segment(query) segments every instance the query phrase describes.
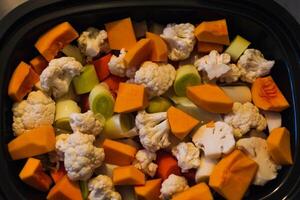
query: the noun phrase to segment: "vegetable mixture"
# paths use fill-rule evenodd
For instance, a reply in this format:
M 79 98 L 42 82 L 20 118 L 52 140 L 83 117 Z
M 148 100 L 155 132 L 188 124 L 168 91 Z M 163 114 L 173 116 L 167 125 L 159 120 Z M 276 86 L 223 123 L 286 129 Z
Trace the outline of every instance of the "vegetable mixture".
M 276 178 L 282 165 L 293 165 L 291 151 L 290 134 L 287 128 L 283 127 L 280 112 L 288 108 L 289 104 L 272 78 L 269 74 L 276 61 L 266 59 L 260 50 L 251 48 L 249 41 L 238 35 L 230 42 L 226 19 L 214 21 L 204 21 L 196 26 L 190 23 L 172 23 L 165 26 L 155 23 L 150 25 L 144 21 L 136 23 L 127 18 L 105 24 L 105 29 L 101 30 L 91 26 L 79 34 L 70 23 L 64 22 L 52 28 L 38 38 L 35 46 L 40 54 L 27 63 L 22 60 L 16 68 L 9 83 L 8 94 L 14 100 L 12 129 L 15 137 L 7 146 L 13 160 L 28 159 L 19 175 L 22 181 L 36 189 L 48 193 L 47 200 L 110 200 L 131 199 L 154 200 L 158 199 L 169 200 L 213 199 L 212 190 L 227 199 L 242 199 L 250 185 L 264 186 L 268 182 Z

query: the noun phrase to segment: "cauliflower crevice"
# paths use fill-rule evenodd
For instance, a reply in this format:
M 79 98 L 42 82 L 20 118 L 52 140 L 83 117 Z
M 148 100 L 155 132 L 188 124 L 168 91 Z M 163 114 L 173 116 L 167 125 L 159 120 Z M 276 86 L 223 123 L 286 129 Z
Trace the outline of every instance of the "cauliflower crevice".
M 112 181 L 110 177 L 103 175 L 98 175 L 98 176 L 94 178 L 89 180 L 88 184 L 88 188 L 90 192 L 89 196 L 88 197 L 89 200 L 120 200 L 122 199 L 120 194 L 117 192 L 116 192 Z
M 156 154 L 152 152 L 148 151 L 144 149 L 138 151 L 135 156 L 135 160 L 133 162 L 133 166 L 145 173 L 152 177 L 155 175 L 158 165 L 153 162 L 155 159 L 156 161 Z
M 188 189 L 189 187 L 186 179 L 183 177 L 172 174 L 167 178 L 167 179 L 163 181 L 160 192 L 161 192 L 160 198 L 163 200 L 168 200 L 172 198 L 172 196 L 176 194 L 184 191 Z

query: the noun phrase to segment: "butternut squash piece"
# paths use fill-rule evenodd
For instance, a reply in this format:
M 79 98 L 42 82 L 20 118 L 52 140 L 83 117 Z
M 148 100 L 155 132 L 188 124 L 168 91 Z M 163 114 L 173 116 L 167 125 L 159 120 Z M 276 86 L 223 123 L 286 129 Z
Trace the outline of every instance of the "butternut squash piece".
M 50 191 L 47 196 L 47 200 L 83 200 L 78 182 L 74 182 L 70 180 L 69 179 L 66 174 Z
M 197 51 L 200 53 L 208 53 L 213 50 L 215 50 L 220 53 L 223 51 L 223 45 L 219 44 L 212 43 L 206 42 L 198 42 L 197 45 Z
M 120 83 L 115 104 L 114 107 L 114 112 L 121 113 L 127 113 L 136 111 L 141 110 L 147 107 L 148 103 L 147 93 L 146 95 L 145 87 L 141 85 L 126 83 Z
M 125 50 L 128 50 L 135 45 L 136 41 L 136 39 L 134 29 L 130 18 L 126 18 L 124 19 L 123 19 L 108 23 L 104 24 L 107 32 L 109 45 L 111 49 L 116 50 L 120 50 L 125 47 Z
M 48 126 L 43 126 L 32 129 L 12 140 L 8 145 L 8 150 L 13 160 L 16 160 L 30 157 L 42 154 L 47 153 L 54 150 L 55 148 L 55 133 L 54 128 L 50 125 Z
M 268 111 L 273 111 L 280 112 L 289 107 L 289 103 L 288 102 L 283 95 L 274 81 L 271 76 L 261 78 L 257 78 L 252 85 L 251 91 L 252 93 L 252 98 L 255 105 L 259 108 Z
M 226 113 L 231 112 L 233 104 L 233 102 L 224 92 L 220 87 L 214 84 L 204 84 L 200 85 L 187 87 L 187 97 L 195 104 L 199 107 L 209 112 L 216 113 Z
M 145 175 L 141 171 L 134 167 L 134 166 L 131 165 L 129 166 L 116 167 L 113 171 L 113 181 L 114 185 L 144 185 L 146 181 Z
M 225 45 L 229 45 L 230 43 L 227 27 L 227 24 L 225 19 L 221 19 L 223 20 L 209 21 L 204 21 L 198 25 L 195 29 L 194 33 L 198 41 L 207 42 Z
M 146 32 L 146 38 L 148 38 L 152 41 L 151 43 L 152 47 L 152 51 L 150 56 L 150 60 L 152 61 L 159 62 L 167 62 L 168 58 L 168 49 L 166 44 L 162 38 L 160 36 L 150 32 Z
M 52 180 L 43 170 L 41 161 L 37 159 L 33 158 L 28 158 L 27 162 L 26 163 L 21 171 L 19 175 L 20 179 L 27 184 L 36 189 L 44 192 L 49 190 L 51 183 L 52 185 Z
M 232 200 L 240 200 L 244 195 L 256 174 L 258 167 L 257 163 L 251 159 L 239 150 L 234 150 L 234 151 L 222 159 L 214 168 L 210 177 L 209 182 L 209 186 L 213 188 L 217 192 L 225 198 Z
M 39 81 L 39 77 L 29 65 L 22 61 L 21 61 L 15 70 L 10 80 L 8 88 L 8 95 L 15 101 L 20 101 L 31 91 L 34 84 L 38 82 Z
M 202 182 L 202 183 L 197 184 L 184 191 L 180 193 L 175 195 L 172 199 L 173 200 L 196 200 L 194 199 L 201 200 L 213 200 L 213 197 L 209 188 L 206 183 Z
M 277 164 L 282 165 L 289 165 L 293 164 L 292 156 L 291 151 L 290 137 L 290 133 L 288 129 L 284 127 L 279 127 L 281 128 L 277 128 L 273 129 L 267 139 L 267 143 L 268 151 L 272 158 Z
M 172 106 L 167 110 L 167 115 L 171 130 L 172 133 L 178 138 L 182 140 L 199 122 L 199 121 L 186 113 Z M 183 123 L 178 123 L 180 122 L 185 122 Z
M 124 63 L 126 67 L 138 67 L 145 61 L 150 57 L 152 47 L 152 43 L 150 39 L 146 38 L 147 39 L 142 39 L 137 42 L 133 47 L 129 49 L 124 58 Z
M 150 180 L 146 181 L 146 182 L 144 186 L 135 186 L 134 189 L 138 199 L 141 200 L 159 200 L 160 198 L 159 199 L 160 194 L 160 190 L 162 179 L 152 179 L 154 180 Z
M 102 146 L 104 150 L 105 154 L 105 162 L 111 164 L 122 166 L 130 165 L 134 159 L 137 151 L 137 149 L 132 146 L 119 142 L 113 140 L 107 139 L 105 139 Z
M 71 43 L 74 40 L 79 36 L 77 32 L 72 26 L 69 22 L 64 22 L 62 23 L 57 25 L 49 30 L 41 36 L 39 38 L 35 44 L 36 49 L 40 52 L 40 53 L 48 62 L 54 58 L 55 58 L 59 51 L 64 48 L 67 44 Z
M 46 61 L 45 58 L 40 55 L 38 56 L 37 56 L 30 61 L 30 64 L 34 70 L 39 76 L 48 65 L 47 59 Z

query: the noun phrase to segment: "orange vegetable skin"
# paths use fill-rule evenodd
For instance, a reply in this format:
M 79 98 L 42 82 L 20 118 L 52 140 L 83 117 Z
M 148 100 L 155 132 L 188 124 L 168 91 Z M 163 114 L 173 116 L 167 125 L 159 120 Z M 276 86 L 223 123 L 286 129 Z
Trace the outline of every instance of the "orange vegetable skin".
M 223 51 L 223 45 L 219 44 L 212 43 L 206 42 L 198 42 L 197 45 L 197 51 L 200 53 L 208 53 L 213 50 L 215 50 L 220 53 Z
M 136 41 L 136 39 L 132 23 L 130 18 L 126 18 L 124 19 L 123 19 L 112 22 L 105 24 L 105 27 L 107 32 L 109 44 L 110 48 L 114 50 L 120 50 L 125 47 L 125 50 L 129 50 L 131 47 L 135 45 Z
M 221 19 L 223 20 L 209 21 L 204 21 L 198 25 L 195 29 L 194 33 L 198 41 L 214 43 L 218 44 L 229 45 L 230 43 L 227 27 L 227 24 L 225 19 Z
M 150 58 L 151 61 L 160 62 L 167 62 L 168 58 L 168 49 L 166 44 L 160 36 L 150 32 L 146 32 L 146 38 L 150 39 L 152 41 L 151 46 L 152 44 L 152 49 L 151 53 Z
M 152 179 L 154 180 L 150 180 L 146 181 L 146 182 L 144 186 L 135 186 L 134 189 L 138 199 L 141 200 L 159 200 L 160 198 L 159 199 L 160 194 L 160 190 L 162 179 Z
M 254 103 L 258 108 L 269 111 L 273 111 L 280 112 L 285 109 L 289 107 L 289 104 L 279 89 L 274 81 L 271 76 L 261 78 L 257 78 L 252 85 L 251 91 L 252 93 L 252 98 Z
M 114 107 L 114 112 L 121 113 L 127 113 L 136 111 L 144 109 L 148 104 L 148 100 L 147 95 L 145 89 L 145 87 L 141 85 L 126 83 L 120 83 L 115 104 Z
M 22 61 L 19 64 L 15 70 L 10 80 L 8 88 L 8 95 L 15 101 L 20 101 L 31 91 L 34 84 L 38 82 L 39 81 L 39 77 L 29 65 Z
M 172 106 L 167 110 L 167 115 L 169 123 L 171 128 L 171 132 L 178 138 L 182 140 L 199 122 L 198 120 L 187 114 L 179 109 L 176 108 Z M 180 122 L 185 122 L 183 123 L 178 123 Z
M 273 129 L 267 139 L 267 145 L 269 153 L 274 161 L 278 164 L 281 165 L 288 165 L 293 164 L 292 156 L 291 152 L 290 135 L 289 130 L 284 127 L 279 127 L 281 128 L 277 128 Z
M 224 92 L 220 87 L 214 84 L 204 84 L 200 85 L 187 87 L 187 96 L 193 103 L 207 111 L 214 113 L 227 113 L 232 111 L 233 102 Z
M 36 189 L 42 191 L 48 191 L 52 182 L 51 178 L 44 172 L 43 173 L 42 165 L 41 161 L 37 159 L 33 158 L 29 158 L 21 171 L 19 175 L 20 179 L 27 184 Z
M 35 46 L 40 53 L 48 62 L 54 58 L 55 58 L 59 51 L 65 47 L 66 45 L 70 43 L 74 40 L 79 36 L 77 32 L 71 25 L 71 24 L 67 22 L 63 22 L 63 23 L 57 25 L 49 30 L 41 36 L 35 44 Z
M 195 185 L 184 191 L 180 193 L 175 195 L 172 199 L 173 200 L 209 200 L 213 200 L 213 197 L 209 188 L 206 183 L 200 183 L 196 185 Z
M 50 174 L 55 183 L 59 182 L 67 173 L 65 169 L 64 165 L 61 161 L 59 164 L 59 168 L 57 169 L 52 169 L 50 170 Z
M 162 178 L 162 180 L 163 180 L 167 179 L 170 174 L 181 175 L 179 165 L 178 167 L 177 161 L 171 154 L 164 152 L 159 152 L 157 156 L 157 164 L 158 166 L 156 174 L 157 177 Z
M 141 171 L 134 167 L 135 166 L 129 165 L 131 166 L 126 166 L 118 167 L 114 168 L 112 177 L 114 185 L 144 185 L 146 181 L 145 175 Z
M 83 200 L 82 197 L 80 188 L 78 184 L 78 182 L 74 182 L 68 179 L 67 175 L 65 175 L 50 191 L 47 196 L 47 200 Z
M 97 75 L 99 80 L 102 81 L 106 79 L 110 74 L 110 73 L 109 69 L 108 64 L 112 56 L 112 54 L 108 54 L 98 59 L 93 62 Z
M 40 56 L 37 56 L 30 61 L 30 64 L 34 70 L 39 76 L 48 65 L 47 59 L 46 61 L 45 58 L 39 55 Z
M 113 140 L 107 139 L 105 139 L 103 143 L 103 147 L 105 154 L 105 162 L 111 164 L 122 166 L 130 165 L 134 159 L 137 151 L 137 149 L 132 146 L 119 142 Z
M 49 126 L 43 126 L 39 127 L 29 130 L 11 141 L 8 145 L 8 150 L 13 160 L 16 160 L 30 157 L 42 154 L 47 153 L 54 150 L 55 148 L 55 133 L 53 128 L 50 124 Z
M 235 200 L 240 200 L 244 195 L 256 174 L 258 167 L 257 163 L 251 159 L 239 150 L 234 150 L 234 151 L 222 159 L 214 168 L 210 177 L 209 182 L 209 186 L 211 187 L 226 199 Z

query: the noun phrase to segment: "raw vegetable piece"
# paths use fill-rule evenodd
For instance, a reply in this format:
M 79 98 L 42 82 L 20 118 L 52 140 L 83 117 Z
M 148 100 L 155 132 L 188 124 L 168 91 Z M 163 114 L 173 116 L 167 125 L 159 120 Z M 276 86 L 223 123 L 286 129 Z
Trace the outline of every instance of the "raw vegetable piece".
M 156 162 L 158 166 L 156 174 L 157 177 L 162 178 L 162 180 L 163 180 L 167 179 L 170 174 L 181 175 L 180 169 L 177 163 L 177 160 L 170 154 L 166 152 L 160 151 L 157 155 L 157 160 Z
M 80 95 L 79 98 L 79 104 L 81 108 L 82 113 L 87 112 L 89 109 L 90 111 L 89 100 L 89 94 L 82 94 L 84 95 Z
M 191 86 L 187 88 L 187 97 L 194 103 L 198 106 L 210 112 L 215 113 L 226 113 L 231 112 L 233 104 L 233 102 L 224 92 L 220 87 L 214 84 L 204 84 L 196 86 Z
M 84 67 L 83 71 L 80 75 L 73 78 L 73 82 L 74 88 L 76 92 L 78 95 L 87 93 L 91 91 L 99 82 L 98 78 L 94 65 L 90 64 Z
M 108 139 L 105 139 L 102 147 L 104 149 L 105 155 L 105 162 L 111 164 L 122 166 L 130 165 L 134 159 L 137 151 L 137 149 L 129 145 L 123 143 Z
M 106 83 L 111 91 L 116 92 L 117 92 L 119 88 L 119 84 L 122 82 L 124 82 L 128 79 L 121 77 L 119 77 L 114 75 L 110 75 L 109 77 L 104 80 L 104 83 Z
M 168 99 L 161 97 L 156 97 L 152 98 L 146 110 L 149 113 L 166 112 L 172 104 Z
M 10 80 L 8 88 L 8 95 L 15 101 L 20 101 L 31 91 L 34 84 L 38 82 L 39 81 L 39 77 L 29 65 L 22 61 L 21 61 L 15 70 Z
M 119 166 L 105 163 L 103 163 L 100 167 L 95 170 L 95 174 L 97 175 L 101 175 L 99 174 L 109 176 L 111 179 L 112 177 L 113 171 L 116 167 L 120 167 Z
M 194 199 L 201 200 L 213 200 L 213 197 L 211 192 L 209 188 L 206 183 L 200 183 L 196 185 L 195 185 L 180 193 L 175 195 L 172 199 L 173 200 L 196 200 Z
M 125 18 L 120 20 L 119 20 L 105 24 L 105 27 L 107 32 L 109 44 L 110 48 L 114 50 L 120 50 L 125 47 L 125 50 L 129 50 L 131 47 L 135 45 L 136 41 L 136 39 L 132 23 L 130 18 Z
M 113 181 L 114 185 L 144 185 L 146 181 L 145 175 L 139 170 L 133 166 L 131 165 L 128 166 L 118 167 L 113 170 Z
M 114 109 L 114 112 L 121 113 L 125 113 L 132 112 L 144 109 L 148 104 L 148 100 L 144 85 L 131 84 L 129 83 L 120 83 Z
M 141 200 L 159 200 L 160 198 L 159 199 L 160 194 L 160 190 L 162 179 L 152 179 L 154 180 L 150 180 L 146 181 L 145 185 L 141 186 L 135 186 L 134 189 L 138 199 Z
M 105 80 L 110 74 L 110 73 L 109 69 L 108 64 L 112 56 L 111 52 L 110 54 L 108 54 L 94 61 L 93 62 L 95 69 L 97 73 L 98 79 L 101 81 Z
M 78 182 L 74 182 L 70 180 L 69 179 L 66 174 L 52 189 L 51 189 L 47 196 L 47 200 L 83 200 Z
M 71 43 L 74 40 L 79 36 L 77 32 L 71 25 L 69 22 L 64 22 L 62 23 L 57 25 L 51 29 L 49 30 L 41 36 L 40 36 L 38 40 L 35 44 L 35 46 L 40 53 L 48 62 L 54 58 L 55 58 L 59 51 L 64 48 L 67 44 Z
M 237 35 L 225 51 L 225 53 L 228 53 L 231 57 L 232 61 L 237 61 L 238 59 L 242 54 L 248 47 L 248 46 L 252 43 L 242 37 L 238 35 Z
M 176 76 L 173 87 L 174 87 L 174 90 L 177 96 L 186 96 L 186 88 L 189 86 L 199 85 L 201 82 L 201 78 L 195 66 L 191 65 L 183 65 L 185 66 L 181 66 L 176 72 Z
M 289 103 L 288 102 L 283 95 L 274 81 L 271 76 L 261 78 L 257 78 L 252 85 L 251 91 L 252 93 L 252 98 L 255 105 L 259 108 L 263 110 L 280 112 L 284 110 L 289 107 Z
M 232 99 L 232 101 L 237 102 L 244 103 L 253 101 L 252 100 L 251 91 L 249 87 L 245 86 L 224 86 L 220 88 L 225 92 L 226 95 Z
M 167 113 L 167 117 L 170 125 L 171 131 L 176 137 L 182 140 L 197 124 L 198 126 L 199 121 L 186 113 L 172 106 L 168 109 Z
M 168 49 L 166 44 L 162 38 L 160 36 L 150 32 L 146 32 L 146 38 L 150 39 L 152 41 L 151 43 L 152 47 L 152 51 L 150 56 L 150 60 L 152 61 L 159 62 L 167 62 L 168 60 Z
M 45 58 L 39 55 L 39 56 L 34 57 L 31 61 L 30 59 L 30 64 L 34 70 L 39 76 L 48 65 L 47 59 L 46 61 Z
M 20 173 L 19 176 L 22 181 L 38 190 L 43 191 L 48 191 L 52 182 L 51 178 L 43 171 L 42 164 L 40 160 L 33 158 L 28 158 L 27 162 L 26 163 Z
M 54 182 L 57 183 L 64 177 L 67 173 L 64 166 L 63 162 L 60 162 L 59 164 L 59 168 L 57 169 L 52 169 L 50 170 L 50 174 Z
M 88 185 L 87 181 L 79 181 L 79 182 L 81 193 L 83 200 L 86 200 L 87 199 L 89 194 Z
M 152 47 L 152 43 L 150 39 L 146 38 L 142 39 L 140 39 L 136 44 L 129 49 L 124 58 L 124 63 L 127 68 L 135 67 L 139 67 L 143 62 L 149 59 L 151 53 Z
M 145 21 L 135 22 L 134 21 L 133 26 L 136 38 L 140 38 L 145 37 L 145 35 L 148 29 L 147 24 L 148 23 L 144 20 Z
M 204 21 L 198 25 L 195 29 L 194 33 L 198 41 L 214 43 L 218 44 L 229 45 L 230 41 L 229 42 L 229 38 L 226 21 L 225 19 L 221 19 L 223 20 L 209 21 Z
M 84 58 L 80 51 L 80 50 L 77 46 L 70 44 L 66 45 L 61 51 L 62 52 L 67 56 L 69 57 L 73 57 L 79 62 L 82 64 L 84 64 L 85 63 Z
M 54 150 L 55 148 L 55 132 L 52 126 L 50 125 L 48 126 L 43 126 L 32 129 L 27 131 L 26 134 L 23 134 L 14 139 L 10 142 L 8 144 L 8 150 L 13 160 L 16 160 L 30 157 L 42 154 L 47 153 Z
M 267 144 L 269 153 L 274 161 L 278 164 L 281 165 L 289 165 L 293 164 L 292 156 L 291 151 L 290 137 L 290 133 L 287 128 L 283 127 L 279 128 L 277 128 L 273 129 L 267 139 Z
M 197 51 L 200 53 L 205 53 L 205 54 L 209 53 L 213 50 L 215 50 L 220 53 L 223 51 L 223 45 L 219 44 L 212 43 L 206 42 L 202 42 L 198 41 L 197 46 Z
M 276 112 L 264 111 L 263 114 L 264 115 L 267 122 L 267 124 L 269 132 L 270 133 L 273 129 L 278 128 L 282 126 L 282 118 L 280 113 L 278 112 Z
M 209 180 L 209 186 L 211 187 L 221 195 L 227 199 L 237 200 L 242 198 L 250 185 L 256 173 L 258 166 L 256 162 L 252 160 L 247 156 L 239 150 L 234 150 L 234 151 L 222 159 L 214 168 Z

